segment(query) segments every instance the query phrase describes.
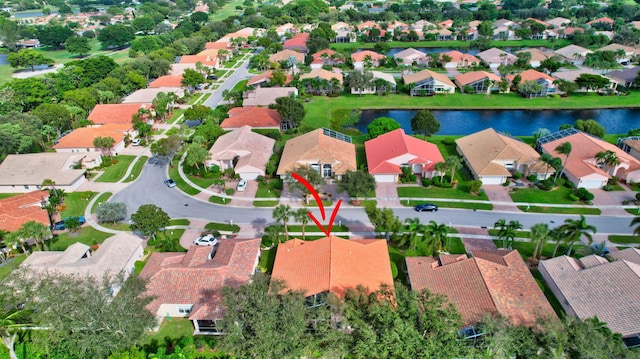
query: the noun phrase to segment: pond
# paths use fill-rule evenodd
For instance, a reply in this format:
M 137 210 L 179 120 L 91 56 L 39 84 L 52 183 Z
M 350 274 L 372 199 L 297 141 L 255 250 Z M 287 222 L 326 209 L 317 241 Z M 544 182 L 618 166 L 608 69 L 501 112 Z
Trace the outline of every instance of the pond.
M 431 111 L 441 125 L 438 135 L 466 135 L 492 127 L 497 130 L 517 136 L 531 136 L 538 128 L 546 128 L 553 132 L 558 130 L 562 124 L 572 124 L 578 119 L 593 119 L 599 122 L 605 129 L 607 133 L 621 134 L 626 133 L 631 129 L 640 128 L 640 109 L 603 109 L 599 110 L 435 110 Z M 355 128 L 366 134 L 368 124 L 376 118 L 381 117 L 390 117 L 399 122 L 406 133 L 411 134 L 411 119 L 417 111 L 413 110 L 364 110 Z
M 5 54 L 0 54 L 0 65 L 8 65 L 7 56 L 9 55 Z

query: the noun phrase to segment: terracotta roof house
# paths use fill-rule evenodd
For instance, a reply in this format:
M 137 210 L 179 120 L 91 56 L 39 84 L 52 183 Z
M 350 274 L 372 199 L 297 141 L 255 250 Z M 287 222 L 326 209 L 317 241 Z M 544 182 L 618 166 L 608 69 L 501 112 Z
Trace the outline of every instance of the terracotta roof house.
M 356 42 L 357 34 L 353 31 L 353 27 L 348 24 L 344 22 L 339 22 L 331 26 L 332 30 L 336 33 L 336 37 L 334 41 L 337 43 L 345 43 Z
M 361 90 L 354 87 L 351 88 L 351 94 L 363 94 L 386 93 L 396 93 L 396 82 L 394 76 L 391 74 L 378 71 L 371 71 L 374 79 L 373 87 L 367 89 Z M 383 80 L 386 84 L 379 86 L 376 83 L 377 80 Z
M 347 171 L 353 171 L 357 170 L 356 161 L 355 145 L 343 139 L 336 138 L 340 134 L 321 128 L 288 140 L 285 145 L 276 175 L 283 176 L 292 169 L 300 165 L 307 165 L 319 171 L 323 177 L 330 177 L 334 176 L 338 179 Z M 337 136 L 330 136 L 333 134 Z
M 426 288 L 432 292 L 445 295 L 451 303 L 457 307 L 461 315 L 464 327 L 472 326 L 481 321 L 484 315 L 502 315 L 515 325 L 533 326 L 539 318 L 555 318 L 556 314 L 527 267 L 517 250 L 493 250 L 489 251 L 475 251 L 470 259 L 465 255 L 442 255 L 438 258 L 430 257 L 407 257 L 406 261 L 409 280 L 413 291 L 421 291 Z
M 556 50 L 555 49 L 554 53 L 562 57 L 565 62 L 575 65 L 582 65 L 587 54 L 594 52 L 587 49 L 573 44 Z
M 221 292 L 224 286 L 239 286 L 249 281 L 258 263 L 260 252 L 260 239 L 245 239 L 241 240 L 223 239 L 215 246 L 191 246 L 186 253 L 152 253 L 140 276 L 148 281 L 146 293 L 155 297 L 147 307 L 151 312 L 156 314 L 158 319 L 176 317 L 186 317 L 194 323 L 194 334 L 220 334 L 216 322 L 223 318 L 222 296 Z
M 600 48 L 596 51 L 612 51 L 616 53 L 620 52 L 624 52 L 624 56 L 617 57 L 617 62 L 624 65 L 628 65 L 630 62 L 639 51 L 632 47 L 627 46 L 615 43 L 613 43 Z
M 220 65 L 218 57 L 214 56 L 204 55 L 183 55 L 178 57 L 176 63 L 181 64 L 195 64 L 199 62 L 203 65 L 214 68 L 216 68 Z
M 373 51 L 368 50 L 364 50 L 351 54 L 351 58 L 353 63 L 354 69 L 365 69 L 365 59 L 368 59 L 370 56 L 371 67 L 379 67 L 379 61 L 385 59 L 386 56 Z
M 85 153 L 76 153 L 66 152 L 62 153 L 52 152 L 14 155 L 8 155 L 0 165 L 0 193 L 26 193 L 40 188 L 45 179 L 50 179 L 56 183 L 56 187 L 71 193 L 85 182 L 85 169 L 73 169 L 76 165 L 81 164 L 86 168 L 91 168 L 100 165 L 101 161 L 100 153 L 93 152 Z
M 67 275 L 89 276 L 99 281 L 106 276 L 113 277 L 122 273 L 126 277 L 135 271 L 135 262 L 143 258 L 143 241 L 138 237 L 128 233 L 121 232 L 104 240 L 97 250 L 92 251 L 90 247 L 80 242 L 71 245 L 64 251 L 37 251 L 27 257 L 21 266 L 26 267 L 29 272 L 36 275 L 40 273 L 56 273 Z M 117 288 L 112 288 L 117 293 Z
M 621 85 L 627 87 L 631 87 L 635 85 L 635 81 L 640 71 L 640 66 L 635 66 L 627 69 L 608 72 L 605 76 L 613 82 Z
M 225 42 L 218 41 L 214 42 L 207 42 L 205 45 L 205 49 L 218 49 L 229 50 L 231 49 L 230 44 L 229 42 Z
M 428 34 L 433 35 L 434 40 L 439 41 L 444 41 L 453 40 L 453 32 L 445 28 L 442 28 L 438 29 L 434 29 L 426 31 L 425 34 Z
M 448 75 L 437 73 L 426 69 L 416 73 L 409 73 L 403 74 L 403 78 L 405 85 L 413 85 L 410 92 L 411 96 L 415 96 L 423 94 L 429 95 L 433 95 L 437 93 L 451 93 L 455 92 L 455 84 L 446 76 Z
M 115 140 L 115 144 L 111 151 L 117 153 L 125 148 L 124 140 L 126 135 L 129 134 L 134 137 L 136 133 L 131 123 L 113 123 L 103 125 L 77 128 L 67 135 L 61 138 L 53 147 L 57 152 L 98 152 L 102 151 L 94 146 L 93 141 L 98 137 L 110 137 Z
M 299 80 L 310 79 L 320 79 L 328 81 L 331 81 L 336 78 L 341 86 L 343 83 L 343 75 L 340 73 L 330 71 L 322 69 L 315 69 L 308 73 L 300 75 Z
M 136 115 L 140 109 L 150 109 L 150 104 L 145 104 L 136 103 L 132 104 L 99 104 L 94 107 L 88 117 L 91 122 L 96 125 L 100 125 L 112 123 L 127 124 L 131 124 L 134 115 Z
M 299 84 L 304 87 L 306 93 L 317 95 L 324 95 L 332 93 L 338 93 L 342 91 L 343 77 L 342 73 L 333 72 L 320 68 L 312 70 L 310 73 L 300 75 L 299 80 Z
M 308 51 L 306 43 L 310 37 L 310 33 L 299 33 L 294 36 L 290 39 L 284 41 L 283 46 L 283 50 L 292 50 L 307 54 Z
M 46 202 L 49 196 L 49 192 L 44 190 L 37 190 L 14 196 L 0 199 L 0 231 L 14 232 L 20 228 L 25 222 L 34 221 L 48 226 L 51 224 L 46 210 L 42 208 L 42 204 Z
M 380 25 L 372 21 L 367 21 L 357 25 L 357 29 L 362 32 L 364 30 L 376 28 L 381 29 Z
M 273 71 L 268 71 L 254 76 L 249 79 L 246 85 L 248 86 L 261 87 L 264 85 L 269 85 L 271 81 L 273 75 Z M 293 80 L 293 76 L 290 74 L 285 74 L 285 80 L 284 85 L 287 85 Z
M 565 142 L 571 143 L 572 149 L 571 153 L 565 166 L 564 174 L 576 187 L 593 188 L 599 188 L 605 185 L 611 176 L 615 176 L 620 179 L 629 182 L 640 182 L 640 161 L 616 146 L 605 141 L 591 136 L 578 130 L 577 133 L 571 134 L 543 144 L 541 145 L 542 151 L 564 160 L 565 156 L 558 153 L 555 148 Z M 596 159 L 597 153 L 611 151 L 615 153 L 620 163 L 614 167 L 610 167 L 602 163 L 598 163 Z
M 547 59 L 557 56 L 557 55 L 550 51 L 543 51 L 539 49 L 535 48 L 531 48 L 527 49 L 516 51 L 516 55 L 522 53 L 530 53 L 531 57 L 528 64 L 532 67 L 537 68 L 541 65 L 541 62 Z
M 430 178 L 439 174 L 435 169 L 435 164 L 439 162 L 444 162 L 442 155 L 436 145 L 405 134 L 403 129 L 396 129 L 396 130 L 386 133 L 364 143 L 367 162 L 368 172 L 375 177 L 376 182 L 386 182 L 397 183 L 399 175 L 402 174 L 402 167 L 410 167 L 413 173 L 421 176 L 424 178 Z
M 160 77 L 149 83 L 148 88 L 152 88 L 173 87 L 181 87 L 184 85 L 182 84 L 183 76 L 181 75 L 165 75 Z
M 132 93 L 123 99 L 122 103 L 152 103 L 158 94 L 162 92 L 165 93 L 174 93 L 178 98 L 182 98 L 185 93 L 185 87 L 160 87 L 158 88 L 150 88 L 140 89 Z
M 325 49 L 317 52 L 312 55 L 313 59 L 314 59 L 311 64 L 312 69 L 322 68 L 322 66 L 332 66 L 342 64 L 345 62 L 344 56 L 341 54 L 329 49 Z
M 577 259 L 566 256 L 562 256 L 540 261 L 538 268 L 542 276 L 567 314 L 583 319 L 591 318 L 597 316 L 599 320 L 606 323 L 613 332 L 621 334 L 623 338 L 636 338 L 640 333 L 640 301 L 636 300 L 640 297 L 640 263 L 623 258 L 610 262 L 604 258 L 594 255 Z M 628 252 L 636 250 L 629 248 L 619 252 Z
M 258 106 L 268 106 L 274 104 L 277 98 L 282 97 L 287 97 L 292 95 L 298 97 L 298 92 L 297 88 L 293 87 L 270 87 L 268 88 L 257 88 L 251 91 L 246 91 L 243 95 L 243 107 Z
M 271 278 L 283 280 L 289 289 L 304 291 L 306 297 L 315 297 L 332 293 L 338 296 L 343 296 L 348 289 L 363 286 L 370 292 L 377 291 L 383 284 L 393 288 L 393 282 L 387 245 L 385 240 L 368 240 L 360 239 L 348 240 L 333 236 L 313 241 L 304 241 L 296 239 L 280 244 L 276 255 Z
M 291 23 L 287 23 L 276 27 L 275 31 L 280 37 L 284 36 L 287 32 L 292 33 L 296 33 L 298 32 L 298 28 L 294 25 Z
M 560 71 L 552 74 L 555 79 L 568 81 L 573 82 L 582 74 L 588 74 L 592 75 L 603 76 L 599 73 L 598 73 L 591 69 L 582 67 L 584 68 L 577 70 Z M 611 77 L 609 87 L 612 88 L 616 86 L 616 82 Z M 577 89 L 576 92 L 586 92 L 590 90 L 585 87 Z
M 496 74 L 484 71 L 472 71 L 454 76 L 454 81 L 463 94 L 465 93 L 465 89 L 469 87 L 473 88 L 473 93 L 481 93 L 488 94 L 493 90 L 498 88 L 498 83 L 503 80 Z
M 557 17 L 546 21 L 546 23 L 552 26 L 557 29 L 558 28 L 563 28 L 567 26 L 571 23 L 570 19 L 559 17 Z
M 514 79 L 518 74 L 521 78 L 520 83 L 524 83 L 528 81 L 532 81 L 537 83 L 542 86 L 540 92 L 534 93 L 521 93 L 521 95 L 528 98 L 537 97 L 544 97 L 548 94 L 554 94 L 557 90 L 556 86 L 554 83 L 555 79 L 545 73 L 536 70 L 530 69 L 517 74 L 511 74 L 506 76 L 506 79 L 512 83 Z
M 547 172 L 547 168 L 539 160 L 540 155 L 529 145 L 519 140 L 497 132 L 492 127 L 456 140 L 457 151 L 462 157 L 475 178 L 482 181 L 484 185 L 501 185 L 514 173 L 519 172 L 527 176 L 534 174 L 540 179 L 544 179 L 553 172 Z
M 220 136 L 209 150 L 209 159 L 205 162 L 205 166 L 209 166 L 217 165 L 223 171 L 227 169 L 231 169 L 243 179 L 248 180 L 253 180 L 260 176 L 264 176 L 266 165 L 271 157 L 275 140 L 263 135 L 253 132 L 251 126 L 244 126 Z
M 442 60 L 445 55 L 451 59 L 447 62 L 443 64 L 444 68 L 463 68 L 472 67 L 476 66 L 480 64 L 480 60 L 476 57 L 472 55 L 463 53 L 455 50 L 440 53 L 440 59 Z
M 291 60 L 294 64 L 299 63 L 303 63 L 305 56 L 303 53 L 297 51 L 291 50 L 283 50 L 269 56 L 269 61 L 273 63 L 278 63 L 282 61 L 287 61 Z
M 411 66 L 415 64 L 419 66 L 427 66 L 429 62 L 428 56 L 424 52 L 417 50 L 413 48 L 408 48 L 393 55 L 398 65 Z
M 224 119 L 220 125 L 224 130 L 231 130 L 240 128 L 246 126 L 256 129 L 280 129 L 281 118 L 276 110 L 263 107 L 235 107 L 228 111 L 228 118 Z
M 588 25 L 601 24 L 607 24 L 613 26 L 615 22 L 614 20 L 608 17 L 601 17 L 587 22 Z
M 502 65 L 512 65 L 517 60 L 516 56 L 494 47 L 490 49 L 483 51 L 477 54 L 477 57 L 492 68 L 496 68 Z

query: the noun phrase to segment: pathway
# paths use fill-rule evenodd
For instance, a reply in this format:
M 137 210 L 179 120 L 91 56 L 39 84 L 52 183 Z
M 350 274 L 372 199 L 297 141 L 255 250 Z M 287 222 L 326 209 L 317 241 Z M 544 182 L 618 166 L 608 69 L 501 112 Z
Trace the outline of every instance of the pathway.
M 496 185 L 486 185 L 482 187 L 490 202 L 494 203 L 494 210 L 499 211 L 514 211 L 518 212 L 520 211 L 509 195 L 509 191 L 512 189 L 508 186 Z

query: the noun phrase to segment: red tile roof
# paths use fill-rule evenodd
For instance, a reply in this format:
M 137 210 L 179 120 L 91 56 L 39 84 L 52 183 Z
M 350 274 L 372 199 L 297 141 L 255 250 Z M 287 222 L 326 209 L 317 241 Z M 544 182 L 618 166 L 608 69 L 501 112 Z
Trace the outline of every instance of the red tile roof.
M 273 270 L 272 277 L 284 280 L 288 288 L 298 290 L 303 290 L 306 296 L 329 291 L 342 297 L 348 288 L 355 288 L 360 285 L 365 286 L 370 291 L 378 290 L 381 285 L 385 284 L 393 288 L 393 282 L 386 240 L 347 240 L 332 236 L 313 241 L 304 241 L 296 239 L 280 244 L 277 251 Z
M 260 247 L 260 239 L 250 239 L 240 240 L 222 239 L 213 259 L 207 259 L 215 247 L 204 247 L 194 246 L 190 247 L 187 253 L 153 253 L 141 273 L 141 277 L 148 280 L 147 293 L 155 298 L 147 307 L 152 313 L 163 314 L 157 312 L 162 304 L 194 304 L 189 320 L 217 320 L 222 318 L 223 313 L 221 291 L 224 286 L 236 286 L 241 285 L 249 281 L 257 263 Z
M 552 82 L 556 80 L 555 79 L 549 75 L 545 74 L 536 70 L 530 69 L 525 71 L 524 71 L 516 75 L 516 74 L 507 75 L 506 77 L 509 81 L 513 81 L 514 77 L 520 74 L 521 78 L 521 82 L 530 81 L 536 81 L 540 79 L 544 79 Z
M 460 52 L 461 51 L 451 50 L 453 51 L 449 51 L 441 53 L 440 58 L 441 58 L 445 55 L 449 56 L 451 58 L 450 62 L 461 62 L 466 61 L 469 63 L 480 63 L 480 60 L 476 57 L 472 55 Z
M 132 129 L 132 123 L 125 124 L 113 123 L 94 127 L 84 127 L 76 129 L 66 136 L 59 140 L 58 144 L 53 146 L 54 149 L 77 148 L 96 148 L 93 144 L 94 139 L 98 137 L 112 137 L 115 141 L 116 146 L 119 142 L 124 141 L 125 133 Z
M 239 128 L 246 125 L 257 128 L 273 128 L 280 129 L 281 118 L 276 110 L 262 107 L 237 107 L 229 110 L 228 113 L 229 117 L 223 120 L 220 126 L 225 129 L 230 129 Z
M 352 54 L 351 57 L 354 63 L 355 62 L 362 62 L 367 57 L 365 56 L 370 56 L 372 60 L 379 60 L 384 59 L 387 57 L 385 55 L 377 53 L 373 51 L 368 50 L 364 50 L 364 51 L 357 52 Z
M 182 85 L 183 75 L 166 75 L 160 77 L 153 81 L 148 85 L 148 88 L 173 87 L 181 87 Z
M 329 49 L 324 49 L 312 54 L 312 57 L 317 60 L 318 59 L 324 59 L 322 55 L 326 54 L 327 56 L 325 57 L 329 58 L 334 55 L 338 53 L 337 52 Z
M 113 123 L 123 123 L 130 124 L 134 115 L 142 108 L 148 108 L 151 106 L 144 104 L 137 103 L 135 104 L 99 104 L 95 106 L 87 118 L 96 125 L 99 125 Z
M 468 72 L 454 76 L 455 81 L 458 85 L 463 87 L 469 84 L 483 79 L 487 79 L 498 82 L 502 79 L 497 75 L 484 71 L 472 71 Z
M 230 43 L 228 42 L 207 42 L 205 45 L 205 49 L 230 49 Z
M 374 174 L 398 174 L 403 173 L 399 164 L 406 163 L 412 156 L 412 163 L 419 163 L 423 165 L 423 171 L 433 171 L 436 163 L 445 161 L 442 156 L 436 145 L 405 134 L 403 129 L 396 129 L 364 143 L 368 169 L 369 173 Z
M 283 48 L 294 47 L 306 47 L 307 40 L 311 37 L 309 33 L 299 33 L 294 36 L 290 39 L 286 40 L 283 44 Z
M 555 313 L 522 259 L 517 251 L 492 250 L 494 251 L 474 251 L 474 258 L 450 258 L 440 261 L 447 264 L 440 265 L 435 257 L 410 257 L 406 258 L 410 281 L 413 290 L 420 291 L 425 288 L 444 295 L 458 308 L 462 316 L 464 327 L 479 322 L 485 314 L 500 314 L 506 317 L 515 325 L 534 325 L 538 317 L 555 317 Z
M 10 197 L 0 200 L 0 230 L 11 232 L 18 230 L 22 224 L 31 221 L 35 221 L 49 226 L 49 218 L 46 210 L 41 209 L 41 201 L 49 197 L 48 191 L 39 190 Z

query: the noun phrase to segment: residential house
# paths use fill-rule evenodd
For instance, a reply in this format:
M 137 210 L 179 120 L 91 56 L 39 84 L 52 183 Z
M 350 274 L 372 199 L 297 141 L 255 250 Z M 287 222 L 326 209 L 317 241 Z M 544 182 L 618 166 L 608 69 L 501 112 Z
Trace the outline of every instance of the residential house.
M 566 256 L 562 256 L 540 261 L 538 268 L 541 275 L 567 314 L 583 320 L 594 317 L 607 325 L 612 332 L 620 334 L 625 342 L 637 342 L 640 335 L 640 301 L 634 299 L 640 297 L 640 254 L 637 248 L 628 248 L 620 251 L 613 252 L 608 256 L 614 261 L 610 262 L 605 258 L 595 255 L 591 255 L 577 259 Z
M 280 97 L 298 96 L 298 92 L 297 88 L 293 87 L 272 87 L 268 88 L 256 88 L 255 90 L 247 91 L 243 94 L 243 107 L 256 106 L 267 106 L 272 105 L 276 103 L 276 99 Z
M 396 82 L 394 76 L 391 74 L 378 71 L 370 71 L 373 76 L 373 87 L 361 90 L 351 87 L 351 94 L 364 94 L 387 93 L 396 93 Z
M 320 128 L 315 130 L 288 140 L 285 145 L 276 174 L 282 177 L 289 171 L 298 166 L 303 165 L 309 166 L 319 172 L 322 176 L 326 178 L 334 176 L 338 179 L 348 171 L 357 171 L 356 160 L 355 146 L 351 141 L 350 137 L 324 128 Z
M 241 39 L 246 42 L 248 38 L 253 36 L 257 37 L 261 37 L 266 30 L 257 28 L 246 27 L 244 28 L 232 33 L 230 33 L 217 40 L 217 42 L 222 42 L 233 43 L 232 39 Z
M 73 244 L 63 251 L 40 251 L 34 252 L 25 259 L 21 266 L 34 275 L 53 273 L 65 275 L 74 275 L 82 277 L 90 277 L 100 282 L 105 277 L 113 279 L 117 276 L 124 275 L 124 280 L 135 271 L 135 262 L 143 259 L 144 245 L 143 240 L 136 236 L 122 231 L 115 235 L 106 239 L 99 246 L 97 250 L 93 250 L 88 245 L 78 242 Z M 120 288 L 111 287 L 114 296 Z
M 49 226 L 51 225 L 47 211 L 42 207 L 48 203 L 49 192 L 44 190 L 33 191 L 1 199 L 0 200 L 0 231 L 13 232 L 18 230 L 25 222 L 34 221 Z
M 517 74 L 511 74 L 506 76 L 506 78 L 509 82 L 513 82 L 514 78 L 519 75 L 521 79 L 519 83 L 524 84 L 525 82 L 532 81 L 538 83 L 541 87 L 540 91 L 536 93 L 520 93 L 524 96 L 529 98 L 534 97 L 544 97 L 548 94 L 552 94 L 556 92 L 557 89 L 554 83 L 555 79 L 549 75 L 545 73 L 536 70 L 530 69 Z
M 613 28 L 615 21 L 612 19 L 608 17 L 601 17 L 587 22 L 588 25 L 593 26 L 608 26 L 611 28 Z
M 376 182 L 384 182 L 397 183 L 403 167 L 409 167 L 413 173 L 424 178 L 431 178 L 435 175 L 440 175 L 435 169 L 435 164 L 439 162 L 444 162 L 443 157 L 436 145 L 405 134 L 404 129 L 396 129 L 396 130 L 386 133 L 364 143 L 367 162 L 367 168 L 369 173 L 374 176 Z
M 498 84 L 503 80 L 497 75 L 484 71 L 472 71 L 454 76 L 454 81 L 462 93 L 465 93 L 465 89 L 473 88 L 473 93 L 480 93 L 489 94 L 493 91 L 498 89 Z
M 588 74 L 592 75 L 603 76 L 593 70 L 586 68 L 582 68 L 584 69 L 574 70 L 562 71 L 556 72 L 551 75 L 558 80 L 562 80 L 571 82 L 575 82 L 578 77 L 583 74 Z M 589 89 L 582 87 L 575 91 L 578 92 L 584 92 L 589 91 Z M 617 83 L 612 81 L 608 87 L 613 88 Z
M 218 41 L 214 42 L 209 42 L 205 43 L 205 50 L 213 49 L 224 50 L 231 50 L 232 48 L 229 42 L 225 42 Z
M 350 25 L 344 22 L 339 22 L 331 26 L 332 30 L 336 33 L 336 37 L 334 41 L 337 43 L 348 43 L 355 42 L 357 37 L 355 33 Z
M 519 38 L 515 34 L 515 29 L 519 27 L 519 25 L 511 20 L 503 19 L 498 19 L 492 24 L 493 28 L 493 40 L 516 40 Z
M 209 167 L 216 165 L 223 171 L 229 169 L 233 169 L 233 171 L 243 179 L 248 180 L 254 180 L 259 176 L 264 176 L 266 165 L 271 157 L 275 140 L 266 136 L 253 132 L 251 127 L 246 125 L 220 136 L 209 150 L 209 158 L 205 162 L 205 166 Z
M 617 146 L 627 153 L 628 153 L 636 159 L 640 160 L 640 138 L 636 136 L 630 136 L 628 137 L 618 138 L 617 142 Z
M 305 54 L 297 51 L 286 49 L 288 50 L 283 50 L 269 56 L 269 62 L 274 63 L 279 63 L 283 61 L 287 61 L 291 63 L 291 65 L 295 65 L 299 63 L 304 63 Z
M 359 32 L 362 33 L 363 33 L 371 29 L 376 28 L 382 30 L 381 26 L 378 24 L 372 21 L 366 21 L 362 23 L 361 23 L 356 26 Z
M 431 35 L 435 41 L 447 41 L 454 40 L 453 33 L 453 32 L 445 28 L 440 28 L 442 29 L 435 29 L 429 30 L 424 33 L 427 35 Z
M 457 151 L 463 158 L 474 178 L 482 181 L 483 185 L 501 185 L 516 172 L 523 173 L 525 177 L 534 174 L 539 179 L 546 179 L 554 170 L 548 169 L 539 159 L 540 155 L 532 147 L 518 139 L 499 133 L 492 128 L 489 128 L 455 140 Z
M 546 21 L 546 23 L 552 26 L 556 29 L 561 29 L 566 27 L 571 23 L 570 19 L 559 17 L 557 17 Z
M 494 47 L 490 49 L 483 51 L 477 54 L 477 57 L 493 69 L 498 67 L 501 65 L 505 66 L 514 64 L 517 59 L 518 58 L 514 55 Z
M 76 153 L 66 152 L 62 153 L 52 152 L 27 154 L 8 155 L 0 165 L 0 193 L 25 193 L 40 189 L 43 182 L 47 179 L 51 180 L 56 184 L 56 188 L 62 189 L 68 192 L 73 192 L 86 181 L 85 174 L 86 170 L 81 167 L 92 168 L 101 164 L 101 155 L 95 152 L 87 153 Z
M 411 26 L 403 22 L 396 20 L 392 21 L 394 22 L 389 22 L 387 27 L 387 31 L 398 31 L 403 32 L 411 30 Z
M 575 187 L 594 188 L 600 188 L 605 185 L 612 176 L 627 182 L 640 182 L 640 161 L 616 146 L 598 138 L 593 137 L 585 133 L 576 130 L 574 131 L 566 131 L 554 134 L 554 137 L 542 137 L 538 141 L 543 152 L 562 159 L 565 163 L 564 173 L 568 180 L 574 183 Z M 620 163 L 613 165 L 599 162 L 596 157 L 607 150 L 614 153 Z M 566 142 L 571 143 L 572 151 L 568 158 L 556 151 L 557 147 Z
M 245 126 L 249 126 L 254 129 L 280 129 L 281 118 L 277 111 L 277 110 L 264 107 L 237 107 L 229 109 L 228 113 L 228 117 L 221 122 L 220 126 L 226 130 L 231 130 L 238 129 Z
M 425 53 L 420 51 L 413 48 L 408 48 L 393 55 L 395 60 L 398 65 L 411 66 L 415 65 L 420 66 L 426 67 L 429 63 L 429 59 Z
M 608 78 L 614 83 L 618 84 L 625 87 L 632 87 L 636 86 L 636 79 L 640 70 L 640 66 L 634 66 L 636 67 L 629 68 L 622 70 L 612 71 L 607 73 L 606 76 Z
M 450 19 L 447 19 L 437 24 L 439 28 L 444 29 L 452 28 L 454 23 L 454 21 Z
M 419 20 L 412 24 L 411 28 L 417 32 L 419 31 L 421 32 L 426 31 L 437 28 L 437 25 L 434 24 L 426 20 Z
M 565 62 L 575 65 L 582 65 L 587 54 L 594 52 L 588 49 L 572 44 L 554 51 L 554 53 L 562 57 Z
M 192 64 L 195 69 L 195 64 L 200 63 L 205 66 L 215 69 L 220 65 L 219 59 L 217 56 L 203 55 L 183 55 L 177 57 L 175 62 L 178 64 Z
M 410 92 L 411 96 L 423 95 L 433 95 L 437 93 L 453 93 L 455 90 L 455 84 L 444 74 L 437 73 L 426 69 L 419 72 L 403 74 L 403 78 L 405 85 L 409 85 L 411 89 Z
M 628 65 L 638 52 L 635 48 L 619 44 L 613 43 L 600 48 L 596 51 L 611 51 L 616 53 L 618 63 L 624 65 Z
M 222 319 L 225 312 L 222 301 L 222 289 L 229 286 L 237 287 L 250 281 L 259 260 L 261 239 L 221 239 L 216 246 L 191 246 L 186 253 L 152 253 L 147 263 L 139 276 L 148 281 L 146 293 L 155 299 L 146 307 L 157 316 L 158 320 L 185 317 L 192 321 L 194 326 L 194 334 L 222 334 L 217 322 Z
M 344 56 L 341 54 L 329 49 L 325 49 L 317 52 L 312 55 L 313 59 L 311 66 L 312 69 L 322 68 L 322 66 L 331 66 L 343 64 L 345 61 Z
M 32 49 L 39 48 L 41 44 L 39 40 L 37 39 L 28 39 L 26 40 L 22 39 L 17 41 L 16 46 L 16 47 L 24 49 Z
M 516 55 L 523 53 L 530 53 L 530 58 L 528 63 L 531 67 L 536 68 L 540 67 L 540 66 L 543 61 L 557 56 L 557 55 L 550 51 L 545 51 L 535 48 L 531 48 L 527 49 L 516 51 Z
M 310 33 L 299 33 L 294 36 L 290 39 L 284 41 L 283 46 L 283 50 L 291 50 L 306 54 L 308 51 L 306 43 L 310 37 Z
M 263 87 L 271 87 L 271 80 L 273 75 L 273 71 L 266 71 L 266 72 L 254 76 L 250 78 L 246 84 L 246 86 L 252 86 L 256 88 Z M 290 74 L 285 74 L 285 81 L 283 85 L 287 85 L 293 80 L 293 76 Z
M 146 110 L 150 109 L 150 104 L 142 104 L 136 103 L 134 104 L 98 104 L 92 109 L 88 117 L 91 122 L 96 125 L 102 125 L 111 123 L 130 124 L 134 116 L 142 109 Z
M 406 261 L 409 280 L 412 289 L 417 292 L 427 289 L 431 292 L 446 296 L 449 302 L 456 306 L 461 315 L 463 327 L 471 327 L 481 321 L 485 315 L 502 315 L 514 325 L 534 326 L 540 318 L 556 318 L 556 314 L 517 250 L 489 250 L 485 251 L 475 250 L 472 257 L 462 254 L 442 254 L 438 257 L 407 257 Z
M 631 21 L 631 22 L 627 24 L 630 28 L 638 30 L 640 30 L 640 21 Z
M 356 69 L 363 69 L 366 67 L 372 67 L 374 68 L 380 66 L 380 61 L 386 59 L 386 56 L 369 50 L 364 50 L 351 54 L 351 59 L 355 70 Z
M 132 139 L 137 134 L 133 127 L 133 123 L 114 123 L 103 125 L 77 128 L 67 135 L 58 140 L 58 143 L 53 146 L 56 152 L 98 152 L 102 150 L 95 147 L 93 143 L 97 137 L 110 137 L 114 139 L 115 143 L 111 151 L 117 153 L 125 148 L 125 136 L 130 135 Z
M 272 274 L 272 278 L 282 280 L 289 289 L 303 291 L 309 305 L 326 303 L 326 297 L 329 293 L 342 297 L 348 290 L 362 286 L 370 292 L 374 292 L 384 286 L 393 289 L 393 281 L 387 245 L 385 240 L 366 239 L 356 239 L 348 240 L 333 236 L 311 241 L 306 241 L 295 239 L 280 244 L 275 257 Z
M 160 87 L 158 88 L 148 88 L 142 89 L 135 91 L 123 99 L 122 103 L 134 103 L 145 104 L 152 103 L 159 93 L 166 93 L 164 94 L 172 93 L 178 98 L 184 97 L 185 93 L 185 87 Z
M 299 83 L 305 86 L 305 91 L 308 93 L 323 95 L 333 93 L 338 93 L 342 91 L 343 79 L 343 74 L 330 71 L 321 68 L 312 70 L 310 73 L 300 75 L 299 79 Z
M 293 34 L 297 34 L 299 30 L 296 26 L 291 23 L 287 23 L 276 27 L 275 31 L 281 38 L 283 37 L 288 33 Z
M 459 52 L 459 51 L 452 50 L 440 54 L 440 58 L 443 63 L 443 67 L 448 69 L 451 68 L 465 68 L 478 66 L 480 64 L 480 60 L 476 57 L 472 55 Z M 445 55 L 449 60 L 445 62 Z
M 156 79 L 148 84 L 147 88 L 155 88 L 176 87 L 182 87 L 183 75 L 165 75 Z

